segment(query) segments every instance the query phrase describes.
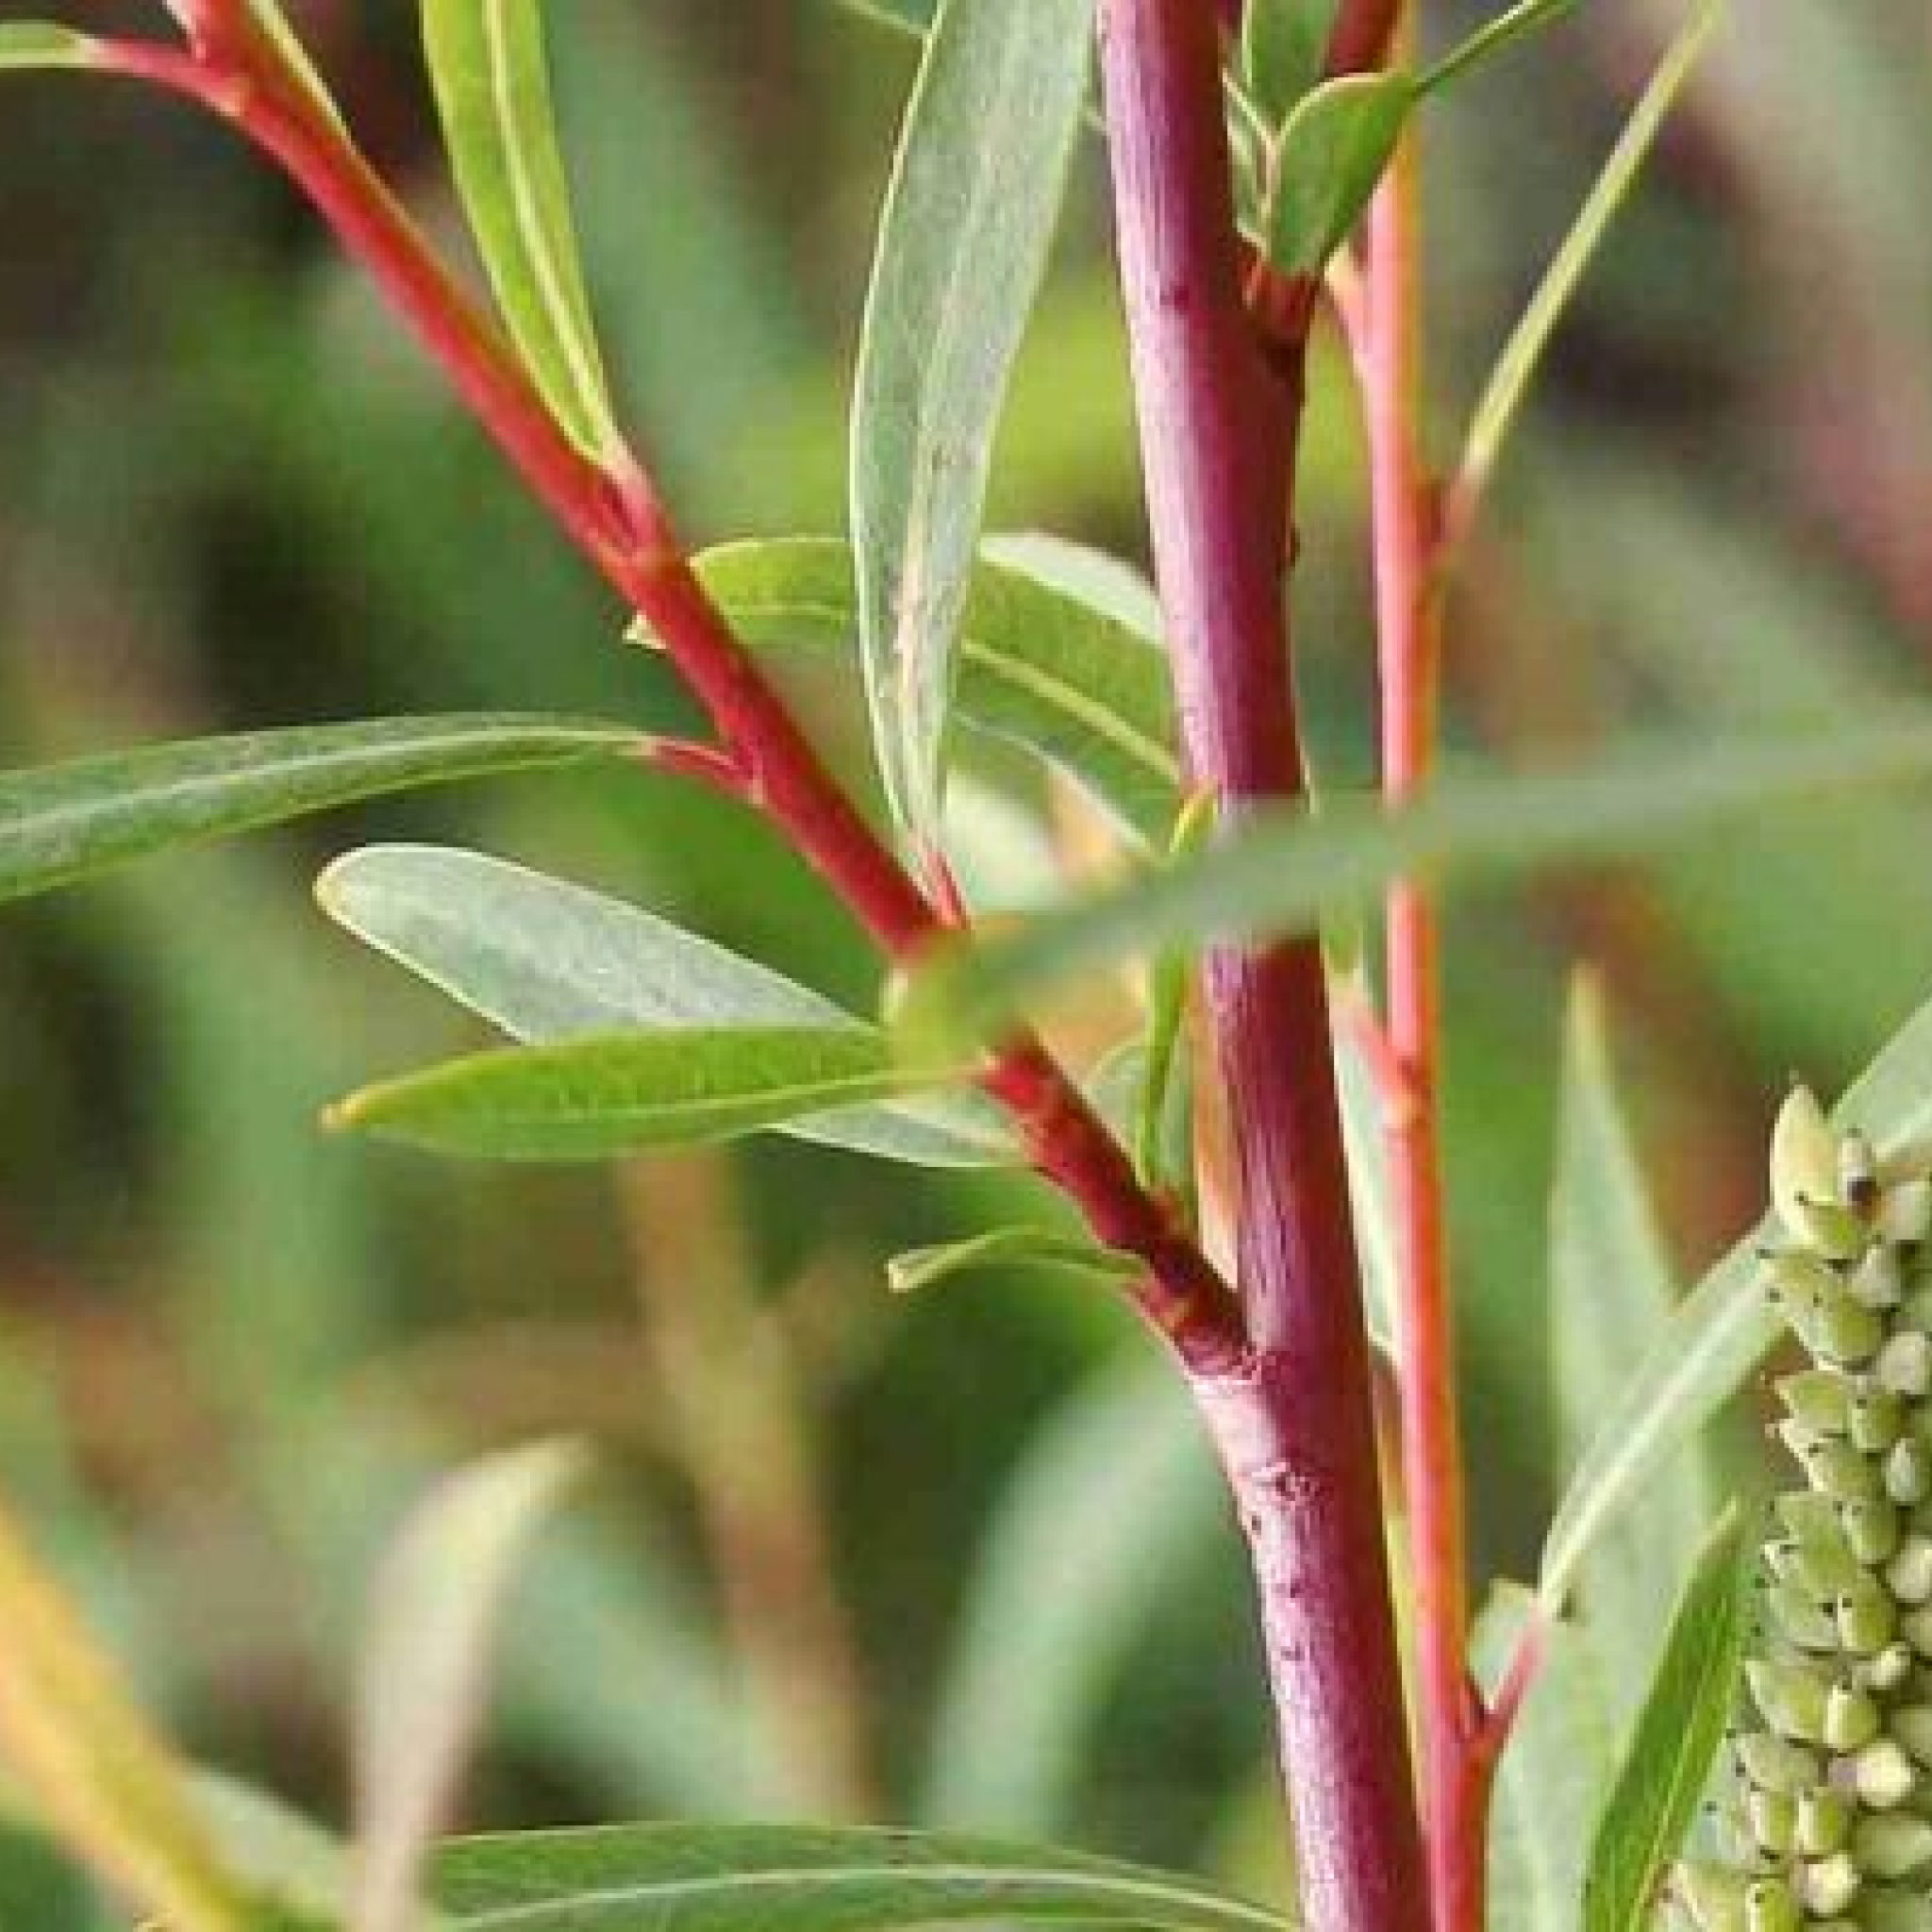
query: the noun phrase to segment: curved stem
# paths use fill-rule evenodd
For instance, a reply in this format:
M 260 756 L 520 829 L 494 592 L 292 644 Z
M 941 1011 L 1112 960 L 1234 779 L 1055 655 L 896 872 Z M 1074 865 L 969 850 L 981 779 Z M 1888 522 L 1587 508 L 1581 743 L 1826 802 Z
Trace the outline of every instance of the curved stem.
M 229 63 L 226 37 L 192 57 L 140 43 L 108 42 L 101 65 L 175 89 L 225 118 L 276 161 L 408 324 L 470 409 L 567 535 L 652 630 L 709 716 L 747 796 L 811 863 L 894 962 L 908 963 L 944 932 L 944 923 L 848 797 L 698 583 L 647 473 L 630 458 L 605 469 L 581 453 L 558 425 L 501 330 L 462 291 L 381 179 L 301 83 L 275 66 L 275 48 L 255 37 L 242 37 L 243 69 Z M 1229 1291 L 1170 1208 L 1141 1187 L 1128 1158 L 1068 1076 L 1038 1042 L 1023 1035 L 991 1058 L 982 1082 L 1010 1113 L 1032 1165 L 1075 1201 L 1101 1241 L 1139 1257 L 1147 1270 L 1132 1291 L 1138 1307 L 1194 1374 L 1228 1373 L 1246 1353 L 1239 1314 Z

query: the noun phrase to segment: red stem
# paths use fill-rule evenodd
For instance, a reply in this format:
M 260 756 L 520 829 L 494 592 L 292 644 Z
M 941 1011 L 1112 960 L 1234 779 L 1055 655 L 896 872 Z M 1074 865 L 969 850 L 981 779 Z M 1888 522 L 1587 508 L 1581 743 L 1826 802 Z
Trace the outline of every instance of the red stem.
M 247 36 L 248 72 L 145 43 L 106 42 L 99 58 L 108 70 L 168 85 L 222 115 L 277 161 L 408 323 L 463 400 L 573 541 L 648 624 L 709 715 L 747 796 L 791 840 L 895 962 L 909 962 L 944 929 L 939 916 L 838 784 L 685 563 L 668 516 L 643 471 L 630 458 L 607 471 L 581 453 L 558 425 L 500 330 L 466 295 L 431 251 L 394 196 L 305 92 L 269 65 L 270 49 Z M 1008 1108 L 1031 1163 L 1077 1203 L 1099 1239 L 1147 1264 L 1134 1299 L 1193 1374 L 1227 1374 L 1245 1357 L 1239 1314 L 1224 1285 L 1168 1208 L 1141 1187 L 1128 1158 L 1063 1072 L 1038 1043 L 1023 1036 L 991 1059 L 982 1084 Z
M 1296 1830 L 1301 1910 L 1307 1932 L 1420 1932 L 1424 1907 L 1384 1546 L 1372 1416 L 1370 1368 L 1339 1129 L 1325 988 L 1319 946 L 1300 941 L 1254 953 L 1215 952 L 1206 964 L 1207 997 L 1235 1141 L 1241 1286 L 1257 1356 L 1245 1373 L 1204 1391 L 1251 1541 Z M 1212 787 L 1226 816 L 1301 791 L 1301 760 L 1289 672 L 1284 589 L 1300 360 L 1274 340 L 1265 362 L 1243 308 L 1223 119 L 1217 22 L 1196 0 L 1109 0 L 1103 11 L 1103 67 L 1121 252 L 1156 560 L 1192 777 Z
M 1388 1039 L 1401 1076 L 1401 1098 L 1386 1117 L 1399 1256 L 1400 1357 L 1398 1365 L 1406 1499 L 1413 1557 L 1425 1821 L 1436 1932 L 1482 1932 L 1488 1776 L 1472 1773 L 1479 1713 L 1468 1674 L 1465 1538 L 1453 1324 L 1439 1128 L 1440 942 L 1434 908 L 1424 891 L 1407 881 L 1391 891 L 1387 908 Z M 1398 802 L 1426 780 L 1435 756 L 1440 641 L 1429 583 L 1435 542 L 1429 498 L 1419 466 L 1416 431 L 1420 375 L 1415 172 L 1413 143 L 1406 139 L 1370 215 L 1364 338 L 1359 346 L 1369 429 L 1385 796 Z

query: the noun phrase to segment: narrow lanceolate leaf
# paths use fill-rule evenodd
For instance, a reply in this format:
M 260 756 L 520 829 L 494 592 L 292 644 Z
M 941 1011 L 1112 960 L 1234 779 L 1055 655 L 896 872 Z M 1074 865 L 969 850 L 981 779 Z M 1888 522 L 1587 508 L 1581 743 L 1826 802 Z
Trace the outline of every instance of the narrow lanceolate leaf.
M 369 1130 L 446 1154 L 525 1160 L 598 1159 L 652 1147 L 710 1143 L 848 1107 L 872 1104 L 963 1074 L 908 1071 L 878 1032 L 843 1026 L 677 1027 L 584 1035 L 554 1044 L 472 1057 L 363 1090 L 330 1110 L 331 1126 Z
M 1538 1668 L 1497 1769 L 1491 1812 L 1488 1932 L 1574 1932 L 1591 1839 L 1615 1764 L 1615 1737 L 1595 1657 L 1578 1628 L 1560 1621 L 1545 1623 L 1538 1635 Z M 1493 1693 L 1541 1608 L 1531 1592 L 1511 1585 L 1495 1585 L 1475 1622 L 1471 1638 L 1472 1665 L 1486 1694 Z
M 445 848 L 400 845 L 370 848 L 339 858 L 317 881 L 317 898 L 327 912 L 357 936 L 518 1040 L 534 1044 L 629 1026 L 775 1025 L 844 1026 L 877 1039 L 877 1031 L 802 985 L 633 906 L 485 855 Z M 1017 1146 L 990 1104 L 972 1094 L 923 1096 L 784 1124 L 779 1130 L 803 1139 L 928 1166 L 1005 1165 L 1020 1161 Z
M 1591 1445 L 1580 1459 L 1545 1540 L 1539 1592 L 1550 1607 L 1562 1603 L 1584 1555 L 1650 1488 L 1681 1447 L 1721 1409 L 1757 1370 L 1783 1331 L 1757 1281 L 1759 1251 L 1774 1237 L 1768 1215 L 1709 1273 L 1667 1325 L 1639 1372 L 1606 1411 Z M 1837 1122 L 1867 1132 L 1883 1154 L 1932 1138 L 1932 1003 L 1928 1003 L 1888 1042 L 1833 1111 Z
M 645 742 L 633 728 L 603 723 L 531 715 L 482 713 L 282 729 L 156 745 L 0 774 L 0 903 L 47 890 L 169 848 L 272 824 L 364 798 L 454 780 L 625 753 Z
M 1324 916 L 1366 910 L 1398 876 L 1501 878 L 1647 852 L 1778 808 L 1794 809 L 1830 796 L 1932 780 L 1932 724 L 1917 721 L 1812 734 L 1801 740 L 1655 744 L 1563 774 L 1469 774 L 1443 779 L 1407 807 L 1391 812 L 1367 802 L 1327 800 L 1317 814 L 1299 807 L 1257 814 L 1212 847 L 1096 893 L 1067 910 L 1035 915 L 1010 937 L 944 952 L 915 980 L 905 1010 L 908 1031 L 954 1039 L 995 1030 L 1039 994 L 1074 975 L 1182 943 L 1239 940 L 1313 929 Z
M 0 1757 L 17 1788 L 80 1857 L 107 1874 L 127 1899 L 186 1932 L 243 1932 L 247 1910 L 187 1797 L 180 1771 L 54 1582 L 41 1568 L 8 1515 L 0 1511 Z
M 955 647 L 954 716 L 959 724 L 1027 747 L 1064 772 L 1151 847 L 1165 843 L 1174 822 L 1180 789 L 1171 688 L 1166 662 L 1119 565 L 1077 547 L 1041 540 L 1008 540 L 991 547 L 972 569 Z M 694 565 L 706 588 L 754 651 L 775 660 L 790 651 L 844 667 L 860 631 L 852 554 L 836 540 L 794 539 L 729 544 L 703 553 Z
M 648 1825 L 459 1840 L 440 1853 L 435 1870 L 437 1902 L 465 1932 L 875 1932 L 992 1921 L 1165 1929 L 1169 1932 L 1283 1932 L 1280 1917 L 1188 1877 L 1051 1849 L 1033 1850 L 968 1839 L 882 1830 L 742 1825 Z
M 1583 1899 L 1585 1932 L 1642 1932 L 1650 1921 L 1659 1888 L 1694 1815 L 1730 1715 L 1748 1633 L 1748 1542 L 1745 1517 L 1734 1507 L 1712 1533 L 1674 1614 L 1660 1662 L 1595 1832 Z
M 1047 1230 L 1028 1227 L 1005 1227 L 959 1241 L 908 1251 L 888 1262 L 888 1283 L 893 1293 L 914 1293 L 964 1274 L 1014 1269 L 1063 1273 L 1086 1278 L 1117 1282 L 1138 1274 L 1143 1265 L 1131 1257 Z
M 1424 92 L 1432 92 L 1519 42 L 1551 25 L 1573 10 L 1579 0 L 1518 0 L 1463 41 L 1423 76 L 1418 84 Z
M 448 1477 L 418 1505 L 389 1551 L 375 1582 L 357 1663 L 352 1742 L 357 1820 L 352 1922 L 359 1932 L 406 1932 L 417 1923 L 419 1874 L 432 1840 L 443 1825 L 485 1705 L 495 1625 L 528 1542 L 586 1464 L 579 1445 L 552 1441 L 491 1457 Z
M 1275 147 L 1265 226 L 1265 248 L 1272 265 L 1286 274 L 1317 274 L 1356 225 L 1389 163 L 1416 97 L 1413 82 L 1402 74 L 1345 76 L 1324 84 L 1303 99 L 1285 125 Z
M 1550 1301 L 1556 1413 L 1563 1467 L 1590 1449 L 1602 1418 L 1657 1343 L 1678 1302 L 1677 1281 L 1661 1241 L 1615 1087 L 1601 1001 L 1593 983 L 1584 979 L 1572 994 L 1550 1223 Z M 1687 1443 L 1670 1465 L 1657 1472 L 1628 1522 L 1598 1544 L 1583 1574 L 1582 1593 L 1589 1641 L 1621 1719 L 1648 1674 L 1675 1582 L 1689 1572 L 1715 1509 L 1716 1487 L 1705 1458 Z
M 1724 0 L 1702 0 L 1672 42 L 1626 124 L 1592 189 L 1506 344 L 1474 413 L 1452 494 L 1457 537 L 1465 534 L 1550 341 L 1606 237 L 1628 197 L 1671 111 L 1694 71 L 1724 10 Z
M 1339 0 L 1250 0 L 1242 14 L 1241 73 L 1244 95 L 1269 125 L 1278 126 L 1322 77 Z
M 92 38 L 57 24 L 34 22 L 0 23 L 0 72 L 14 70 L 86 68 L 96 64 L 97 43 Z
M 1086 92 L 1094 0 L 943 0 L 927 37 L 886 202 L 863 328 L 852 430 L 852 507 L 863 661 L 879 762 L 891 809 L 916 847 L 937 852 L 956 641 L 978 539 L 991 447 L 1013 361 L 1046 263 Z
M 580 264 L 568 186 L 556 131 L 543 39 L 541 0 L 420 0 L 427 60 L 458 191 L 505 322 L 557 420 L 592 460 L 608 466 L 622 458 L 624 443 L 612 414 Z

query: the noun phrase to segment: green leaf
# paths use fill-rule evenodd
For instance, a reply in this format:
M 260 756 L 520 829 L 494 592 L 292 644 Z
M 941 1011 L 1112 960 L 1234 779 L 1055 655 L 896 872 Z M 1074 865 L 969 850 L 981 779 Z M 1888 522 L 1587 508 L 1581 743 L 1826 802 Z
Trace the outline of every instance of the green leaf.
M 446 1154 L 521 1160 L 598 1159 L 651 1147 L 708 1144 L 821 1113 L 892 1098 L 911 1089 L 965 1076 L 934 1068 L 921 1074 L 906 1067 L 882 1034 L 858 1026 L 682 1026 L 587 1034 L 556 1043 L 474 1056 L 364 1089 L 330 1110 L 330 1126 L 372 1131 Z
M 908 1251 L 888 1262 L 888 1285 L 897 1294 L 919 1292 L 965 1274 L 1009 1269 L 1056 1271 L 1086 1278 L 1117 1282 L 1134 1276 L 1144 1265 L 1130 1257 L 1045 1229 L 1011 1225 L 958 1241 Z
M 1423 75 L 1416 84 L 1419 94 L 1433 93 L 1489 58 L 1552 24 L 1574 9 L 1579 0 L 1521 0 L 1479 28 Z
M 1271 125 L 1280 125 L 1323 75 L 1339 0 L 1249 0 L 1242 16 L 1241 67 L 1243 92 Z
M 558 143 L 542 35 L 541 0 L 421 0 L 425 53 L 457 184 L 506 325 L 555 417 L 590 458 L 608 469 L 624 460 L 625 443 L 613 417 L 580 263 L 564 168 Z
M 926 40 L 888 193 L 863 327 L 853 416 L 851 492 L 863 663 L 878 758 L 891 809 L 917 847 L 939 850 L 943 765 L 958 637 L 978 540 L 991 448 L 1011 368 L 1043 275 L 1086 94 L 1094 0 L 944 0 Z
M 1504 877 L 1653 850 L 1777 808 L 1795 808 L 1833 796 L 1932 779 L 1932 724 L 1917 720 L 1812 733 L 1800 740 L 1725 741 L 1706 738 L 1632 749 L 1570 774 L 1446 776 L 1400 810 L 1368 801 L 1326 799 L 1316 813 L 1301 806 L 1256 813 L 1211 848 L 1094 893 L 1066 910 L 1031 917 L 1012 936 L 942 950 L 912 984 L 904 1013 L 908 1032 L 954 1039 L 995 1031 L 1043 991 L 1073 976 L 1184 942 L 1230 941 L 1313 929 L 1324 915 L 1370 909 L 1396 878 Z
M 0 72 L 14 70 L 83 69 L 95 65 L 99 43 L 92 38 L 58 24 L 36 22 L 0 23 Z
M 1357 223 L 1391 158 L 1417 94 L 1412 80 L 1398 73 L 1344 76 L 1323 84 L 1304 98 L 1284 125 L 1276 146 L 1266 217 L 1265 251 L 1273 266 L 1286 274 L 1318 274 Z
M 635 729 L 615 724 L 537 715 L 476 713 L 271 730 L 151 746 L 0 774 L 0 903 L 61 885 L 171 847 L 275 824 L 361 799 L 437 783 L 633 751 L 646 741 Z
M 1692 74 L 1724 11 L 1725 0 L 1701 0 L 1673 41 L 1631 114 L 1583 206 L 1507 342 L 1474 412 L 1453 489 L 1455 539 L 1466 537 L 1475 505 L 1479 503 L 1549 343 L 1646 161 L 1665 122 Z
M 1180 781 L 1168 668 L 1137 595 L 1141 581 L 1109 559 L 1049 539 L 1000 540 L 973 569 L 957 644 L 955 711 L 959 723 L 1029 748 L 1058 766 L 1151 846 L 1165 845 L 1178 807 Z M 750 646 L 763 657 L 796 649 L 844 667 L 859 628 L 851 552 L 836 540 L 793 539 L 722 545 L 694 559 L 700 580 Z
M 1550 1230 L 1551 1333 L 1557 1416 L 1564 1463 L 1591 1447 L 1601 1422 L 1665 1333 L 1679 1298 L 1676 1279 L 1657 1227 L 1614 1086 L 1600 997 L 1592 981 L 1579 978 L 1571 1002 Z M 1704 1460 L 1686 1446 L 1669 1464 L 1654 1472 L 1629 1520 L 1596 1544 L 1582 1577 L 1582 1592 L 1590 1643 L 1608 1686 L 1629 1688 L 1616 1707 L 1624 1716 L 1655 1658 L 1672 1587 L 1690 1570 L 1716 1507 L 1716 1486 Z
M 1545 1538 L 1538 1591 L 1547 1606 L 1561 1604 L 1584 1555 L 1652 1484 L 1680 1446 L 1724 1407 L 1756 1371 L 1785 1330 L 1756 1284 L 1758 1253 L 1774 1236 L 1769 1214 L 1708 1274 L 1672 1319 L 1640 1370 L 1607 1408 L 1590 1447 L 1581 1457 Z M 1889 1041 L 1834 1110 L 1835 1119 L 1868 1132 L 1881 1152 L 1891 1152 L 1932 1135 L 1932 1003 L 1926 1005 Z
M 1497 1768 L 1491 1816 L 1488 1932 L 1574 1932 L 1591 1837 L 1615 1764 L 1615 1740 L 1595 1657 L 1581 1633 L 1569 1624 L 1550 1620 L 1538 1634 L 1539 1666 Z M 1540 1607 L 1532 1594 L 1511 1584 L 1497 1584 L 1475 1621 L 1471 1639 L 1472 1663 L 1487 1695 L 1494 1692 Z
M 460 1840 L 443 1849 L 436 1864 L 436 1896 L 459 1925 L 476 1932 L 898 1932 L 898 1928 L 998 1921 L 1166 1929 L 1170 1932 L 1283 1932 L 1279 1916 L 1183 1876 L 1067 1852 L 889 1830 L 739 1825 L 645 1825 Z
M 1034 1833 L 1059 1830 L 1072 1812 L 1099 1733 L 1159 1611 L 1197 1589 L 1217 1559 L 1238 1564 L 1220 1506 L 1215 1462 L 1191 1401 L 1164 1366 L 1135 1353 L 1081 1384 L 1036 1431 L 991 1507 L 941 1683 L 930 1750 L 924 1816 L 949 1827 Z
M 1746 1519 L 1734 1506 L 1712 1533 L 1674 1614 L 1660 1662 L 1595 1832 L 1583 1898 L 1585 1932 L 1641 1932 L 1649 1924 L 1659 1885 L 1691 1822 L 1730 1716 L 1749 1627 L 1746 1581 L 1751 1558 Z
M 499 1614 L 530 1541 L 586 1467 L 585 1451 L 574 1442 L 550 1441 L 490 1457 L 446 1477 L 418 1504 L 387 1553 L 373 1586 L 357 1662 L 352 1736 L 357 1823 L 353 1922 L 360 1932 L 406 1932 L 415 1924 L 421 1870 L 432 1840 L 442 1826 L 482 1716 Z
M 637 908 L 486 855 L 425 845 L 368 847 L 334 861 L 317 881 L 317 898 L 329 915 L 365 941 L 523 1042 L 541 1043 L 628 1026 L 773 1025 L 845 1026 L 875 1040 L 878 1032 L 806 987 Z M 1016 1164 L 1020 1154 L 996 1112 L 975 1094 L 927 1096 L 784 1124 L 779 1130 L 807 1140 L 933 1167 Z

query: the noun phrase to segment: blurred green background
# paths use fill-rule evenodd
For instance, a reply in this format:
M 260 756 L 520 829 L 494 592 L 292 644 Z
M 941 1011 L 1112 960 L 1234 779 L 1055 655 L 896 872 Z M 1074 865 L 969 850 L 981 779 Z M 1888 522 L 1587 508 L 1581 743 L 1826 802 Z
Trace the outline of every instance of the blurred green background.
M 370 1552 L 427 1468 L 538 1432 L 588 1430 L 605 1448 L 596 1491 L 549 1540 L 512 1616 L 499 1710 L 466 1816 L 479 1824 L 659 1814 L 921 1817 L 1212 1863 L 1263 1885 L 1274 1859 L 1267 1730 L 1236 1550 L 1189 1419 L 1127 1319 L 1094 1294 L 1019 1276 L 889 1305 L 885 1256 L 1047 1205 L 1026 1181 L 935 1177 L 787 1143 L 622 1174 L 463 1169 L 319 1134 L 318 1108 L 368 1076 L 473 1043 L 473 1026 L 326 925 L 307 892 L 323 858 L 377 836 L 467 841 L 639 898 L 862 1007 L 877 995 L 866 950 L 797 865 L 733 810 L 665 781 L 558 774 L 432 796 L 151 867 L 4 915 L 0 967 L 0 1476 L 56 1561 L 193 1751 L 339 1815 L 344 1670 Z M 279 184 L 222 132 L 122 86 L 8 78 L 0 121 L 0 763 L 222 727 L 473 706 L 586 708 L 666 725 L 689 717 L 657 663 L 618 643 L 619 618 Z M 1451 611 L 1446 677 L 1456 755 L 1551 758 L 1646 723 L 1806 724 L 1915 692 L 1932 671 L 1932 42 L 1923 8 L 1744 0 L 1565 329 Z M 1449 1117 L 1467 1400 L 1485 1574 L 1522 1571 L 1569 1454 L 1545 1392 L 1543 1231 L 1564 984 L 1579 959 L 1601 969 L 1653 1181 L 1687 1270 L 1750 1219 L 1767 1103 L 1788 1067 L 1835 1086 L 1932 987 L 1932 879 L 1920 811 L 1901 805 L 1774 824 L 1658 867 L 1458 905 L 1452 928 Z M 820 0 L 573 0 L 551 8 L 559 95 L 608 348 L 646 444 L 696 538 L 839 528 L 850 350 L 909 43 Z M 1679 10 L 1657 0 L 1602 0 L 1461 91 L 1427 121 L 1433 423 L 1442 453 Z M 1141 553 L 1143 540 L 1097 145 L 1090 145 L 1004 440 L 994 518 Z M 1311 739 L 1331 781 L 1370 775 L 1362 489 L 1350 400 L 1331 344 L 1318 366 L 1298 599 Z M 458 247 L 404 5 L 292 4 L 373 155 Z M 22 1838 L 0 1860 L 0 1925 L 90 1926 L 92 1907 Z M 986 813 L 1021 886 L 1035 863 L 1027 820 Z M 78 24 L 153 24 L 150 8 L 75 3 Z M 1427 37 L 1444 42 L 1481 9 L 1430 2 Z M 815 718 L 856 770 L 855 720 Z

